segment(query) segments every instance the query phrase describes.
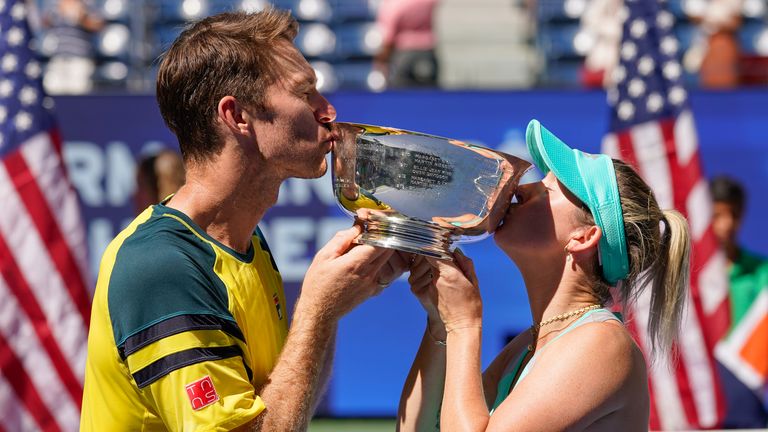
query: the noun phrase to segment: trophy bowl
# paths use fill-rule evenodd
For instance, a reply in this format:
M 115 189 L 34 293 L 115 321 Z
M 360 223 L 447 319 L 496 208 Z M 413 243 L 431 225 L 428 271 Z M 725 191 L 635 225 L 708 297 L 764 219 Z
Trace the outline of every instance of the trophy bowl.
M 496 229 L 505 215 L 520 178 L 532 166 L 529 162 L 501 152 L 452 139 L 387 127 L 337 122 L 332 127 L 337 138 L 332 151 L 332 176 L 334 195 L 343 211 L 361 222 L 363 233 L 356 239 L 356 243 L 390 248 L 445 259 L 451 259 L 451 250 L 455 243 L 467 243 L 484 239 Z

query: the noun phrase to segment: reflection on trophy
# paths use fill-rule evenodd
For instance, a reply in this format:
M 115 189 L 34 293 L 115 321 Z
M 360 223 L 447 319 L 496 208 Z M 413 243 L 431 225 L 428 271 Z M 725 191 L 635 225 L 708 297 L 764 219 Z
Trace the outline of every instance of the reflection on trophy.
M 481 240 L 494 231 L 503 218 L 520 178 L 531 165 L 526 161 L 504 153 L 455 140 L 419 133 L 384 127 L 349 123 L 334 123 L 334 131 L 338 137 L 333 149 L 333 189 L 339 204 L 345 212 L 361 221 L 365 231 L 355 242 L 447 259 L 451 259 L 450 250 L 454 243 L 465 243 Z

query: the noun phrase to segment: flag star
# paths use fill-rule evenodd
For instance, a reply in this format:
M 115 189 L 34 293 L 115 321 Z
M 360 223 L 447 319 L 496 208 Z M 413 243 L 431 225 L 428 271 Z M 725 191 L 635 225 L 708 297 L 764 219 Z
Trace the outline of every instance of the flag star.
M 622 6 L 618 13 L 618 17 L 620 22 L 623 24 L 628 18 L 630 14 L 627 6 Z
M 622 44 L 621 49 L 621 56 L 623 59 L 628 61 L 633 59 L 637 53 L 637 48 L 635 43 L 627 41 Z
M 680 64 L 676 61 L 668 61 L 663 67 L 663 73 L 666 78 L 670 80 L 676 80 L 680 77 L 681 73 L 681 68 Z
M 10 80 L 6 79 L 1 81 L 0 82 L 0 98 L 6 98 L 10 96 L 12 94 L 13 90 L 13 84 Z
M 623 120 L 627 120 L 634 116 L 635 108 L 633 104 L 629 101 L 625 101 L 620 102 L 618 109 L 618 116 Z
M 653 70 L 655 66 L 655 62 L 653 60 L 650 56 L 647 55 L 640 58 L 638 62 L 638 71 L 643 75 L 649 75 Z
M 686 91 L 682 87 L 678 86 L 674 86 L 669 93 L 669 98 L 672 103 L 676 105 L 681 105 L 685 100 L 687 96 Z
M 607 99 L 610 105 L 616 105 L 619 99 L 619 92 L 617 88 L 616 87 L 612 87 L 607 90 Z
M 661 11 L 657 16 L 657 24 L 661 29 L 666 30 L 671 29 L 674 24 L 674 16 L 670 12 L 666 11 Z
M 641 38 L 646 35 L 647 29 L 647 25 L 645 21 L 641 19 L 635 19 L 632 23 L 630 27 L 630 32 L 632 36 L 637 39 Z
M 30 128 L 32 124 L 32 116 L 28 112 L 22 111 L 16 115 L 14 121 L 15 127 L 22 132 Z
M 7 34 L 6 39 L 10 47 L 17 46 L 24 40 L 24 35 L 21 29 L 17 27 L 12 27 L 14 28 L 9 29 Z
M 0 147 L 1 149 L 4 145 L 4 136 L 2 135 L 0 135 Z
M 660 111 L 664 104 L 664 98 L 658 93 L 653 92 L 648 98 L 646 105 L 647 110 L 653 113 Z
M 51 97 L 47 96 L 45 97 L 44 97 L 42 101 L 42 105 L 44 108 L 49 110 L 54 108 L 55 104 L 53 99 Z
M 30 86 L 24 86 L 19 93 L 19 99 L 23 105 L 31 105 L 35 103 L 37 99 L 38 95 L 36 89 Z
M 13 72 L 18 65 L 18 60 L 15 54 L 8 53 L 3 57 L 1 69 L 5 72 Z
M 0 11 L 3 11 L 5 9 L 6 5 L 6 1 L 4 0 L 0 0 Z
M 28 63 L 25 69 L 25 73 L 28 78 L 32 80 L 37 79 L 41 74 L 42 70 L 39 63 L 33 60 Z
M 631 97 L 636 98 L 642 95 L 646 91 L 646 86 L 642 79 L 635 78 L 630 81 L 628 88 L 628 92 Z
M 10 14 L 13 19 L 19 21 L 23 20 L 25 15 L 25 7 L 24 3 L 16 3 L 15 5 L 11 7 Z
M 661 45 L 661 49 L 663 53 L 669 56 L 673 56 L 677 54 L 678 48 L 678 42 L 674 36 L 667 36 L 662 39 Z
M 617 83 L 623 81 L 626 77 L 626 68 L 623 66 L 619 65 L 614 69 L 612 73 L 612 77 L 613 81 Z
M 7 117 L 7 111 L 6 107 L 2 106 L 0 106 L 0 123 L 6 122 L 5 121 Z

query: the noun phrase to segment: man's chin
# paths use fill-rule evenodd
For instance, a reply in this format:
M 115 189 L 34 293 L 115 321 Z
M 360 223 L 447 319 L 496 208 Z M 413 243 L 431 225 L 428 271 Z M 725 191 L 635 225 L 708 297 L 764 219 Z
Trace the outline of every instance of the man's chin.
M 313 172 L 308 170 L 305 172 L 299 173 L 293 177 L 295 178 L 308 179 L 314 179 L 319 178 L 325 175 L 328 169 L 328 165 L 325 159 L 324 159 L 321 165 L 316 167 Z

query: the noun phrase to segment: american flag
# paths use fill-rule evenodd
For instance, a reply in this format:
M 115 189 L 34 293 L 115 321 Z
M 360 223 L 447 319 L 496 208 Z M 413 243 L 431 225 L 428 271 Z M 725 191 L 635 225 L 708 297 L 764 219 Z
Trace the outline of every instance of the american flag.
M 68 180 L 62 160 L 61 143 L 51 111 L 52 101 L 44 94 L 41 82 L 41 67 L 30 48 L 31 33 L 26 20 L 27 10 L 23 1 L 0 0 L 0 304 L 0 430 L 45 431 L 78 430 L 90 303 L 86 281 L 86 244 L 77 196 Z
M 672 32 L 675 20 L 662 0 L 626 0 L 622 13 L 623 34 L 620 46 L 620 63 L 612 73 L 614 86 L 608 90 L 608 101 L 611 107 L 610 130 L 603 142 L 603 152 L 632 164 L 653 189 L 661 208 L 675 208 L 688 218 L 692 236 L 691 288 L 679 338 L 670 353 L 660 353 L 649 369 L 649 385 L 651 396 L 651 428 L 657 430 L 699 429 L 716 427 L 722 419 L 725 407 L 713 358 L 714 344 L 726 333 L 729 323 L 728 285 L 725 259 L 718 246 L 711 228 L 711 202 L 706 179 L 702 173 L 694 120 L 687 102 L 687 94 L 682 82 L 682 68 L 678 60 L 678 42 Z M 646 330 L 651 293 L 647 290 L 630 313 L 630 326 L 640 346 L 649 354 L 650 348 Z

